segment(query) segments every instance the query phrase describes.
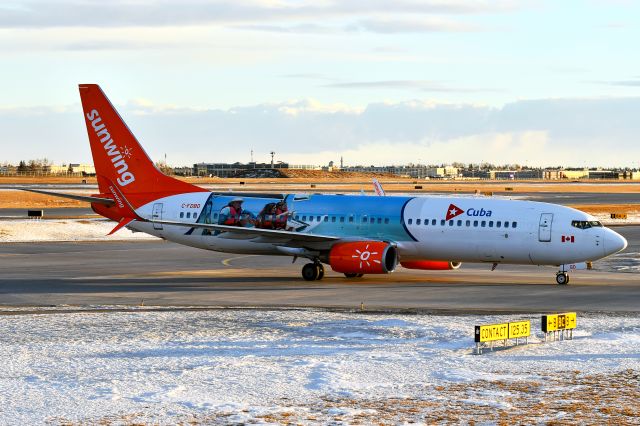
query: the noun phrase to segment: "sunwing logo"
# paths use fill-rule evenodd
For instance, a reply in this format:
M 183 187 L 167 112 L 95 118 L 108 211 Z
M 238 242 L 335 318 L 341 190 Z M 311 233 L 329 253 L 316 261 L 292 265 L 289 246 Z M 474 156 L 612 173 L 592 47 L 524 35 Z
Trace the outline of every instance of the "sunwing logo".
M 450 220 L 464 213 L 466 211 L 462 209 L 451 203 L 448 208 L 445 220 Z M 492 210 L 486 210 L 483 208 L 477 209 L 473 208 L 469 208 L 466 212 L 467 216 L 473 216 L 492 217 Z
M 91 122 L 93 128 L 104 148 L 119 176 L 116 180 L 119 185 L 123 187 L 135 181 L 135 175 L 128 170 L 128 165 L 123 157 L 131 158 L 131 150 L 125 146 L 122 153 L 118 150 L 108 130 L 102 120 L 97 110 L 93 109 L 90 113 L 86 114 L 87 119 Z

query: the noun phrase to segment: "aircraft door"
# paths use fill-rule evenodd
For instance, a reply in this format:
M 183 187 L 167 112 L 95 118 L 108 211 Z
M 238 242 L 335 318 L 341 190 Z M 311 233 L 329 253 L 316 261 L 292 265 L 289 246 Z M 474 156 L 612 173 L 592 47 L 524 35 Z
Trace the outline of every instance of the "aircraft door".
M 553 213 L 542 213 L 540 217 L 539 228 L 539 242 L 551 242 L 551 236 L 553 217 Z
M 163 203 L 156 203 L 153 205 L 152 216 L 152 220 L 154 221 L 158 220 L 162 220 L 162 215 Z M 156 223 L 154 222 L 153 226 L 155 230 L 162 230 L 163 228 L 162 224 Z

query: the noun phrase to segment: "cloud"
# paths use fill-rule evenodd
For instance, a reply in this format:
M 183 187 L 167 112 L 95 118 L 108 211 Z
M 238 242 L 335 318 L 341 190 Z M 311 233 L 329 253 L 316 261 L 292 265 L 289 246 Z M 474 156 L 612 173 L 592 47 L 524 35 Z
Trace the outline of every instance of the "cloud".
M 145 100 L 132 101 L 117 108 L 152 158 L 161 158 L 167 153 L 170 164 L 185 165 L 201 161 L 216 162 L 248 161 L 249 151 L 254 149 L 258 161 L 269 161 L 268 153 L 273 150 L 278 160 L 308 164 L 321 164 L 344 157 L 347 164 L 397 164 L 411 162 L 436 163 L 458 161 L 470 162 L 527 163 L 531 165 L 567 165 L 638 166 L 640 151 L 637 141 L 640 128 L 637 112 L 640 108 L 640 97 L 631 98 L 545 99 L 513 102 L 499 108 L 467 104 L 446 104 L 418 101 L 371 104 L 364 108 L 325 104 L 311 100 L 281 102 L 226 109 L 197 109 L 157 105 Z M 90 161 L 85 127 L 79 105 L 58 109 L 44 108 L 0 109 L 4 160 L 15 162 L 24 159 L 47 157 L 61 163 Z
M 373 19 L 361 20 L 347 26 L 347 29 L 353 31 L 366 31 L 385 34 L 408 33 L 458 32 L 471 32 L 484 31 L 483 28 L 477 25 L 450 20 L 428 18 L 424 18 L 420 20 L 412 19 Z
M 391 8 L 388 1 L 377 0 L 329 1 L 311 1 L 255 0 L 243 1 L 229 0 L 215 1 L 187 0 L 176 2 L 153 0 L 140 1 L 115 0 L 104 2 L 65 0 L 53 2 L 46 0 L 26 0 L 19 3 L 10 3 L 0 6 L 0 28 L 86 27 L 173 26 L 246 23 L 255 22 L 262 24 L 269 21 L 312 20 L 350 17 L 366 14 L 451 14 L 462 15 L 510 11 L 519 7 L 518 2 L 504 0 L 500 1 L 457 0 L 449 1 L 433 0 L 429 1 L 403 0 L 394 1 Z
M 472 89 L 447 86 L 440 82 L 424 80 L 385 80 L 381 81 L 346 82 L 326 84 L 322 87 L 332 88 L 351 89 L 404 89 L 419 90 L 424 92 L 445 93 L 455 92 L 466 93 L 489 92 L 495 92 L 500 90 L 494 89 Z
M 640 79 L 637 79 L 633 80 L 610 81 L 608 84 L 616 86 L 640 87 Z

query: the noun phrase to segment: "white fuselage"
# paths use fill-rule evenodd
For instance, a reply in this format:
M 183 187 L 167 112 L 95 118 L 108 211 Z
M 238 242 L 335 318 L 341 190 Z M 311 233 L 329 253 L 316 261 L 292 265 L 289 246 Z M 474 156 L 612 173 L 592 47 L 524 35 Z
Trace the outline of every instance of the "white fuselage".
M 316 194 L 312 202 L 292 201 L 293 219 L 302 220 L 310 224 L 305 233 L 338 236 L 345 240 L 371 240 L 389 241 L 397 246 L 400 260 L 436 260 L 519 264 L 556 265 L 596 260 L 626 248 L 626 241 L 617 233 L 600 225 L 592 216 L 571 208 L 547 203 L 480 197 L 448 197 L 442 196 L 400 197 L 346 196 Z M 174 242 L 203 249 L 236 253 L 282 255 L 281 244 L 252 236 L 230 236 L 224 233 L 216 235 L 198 230 L 190 232 L 183 226 L 161 225 L 148 222 L 134 222 L 128 227 Z M 137 215 L 149 220 L 166 220 L 193 223 L 197 222 L 211 193 L 202 192 L 176 195 L 159 199 L 136 210 Z M 305 244 L 305 247 L 322 249 L 327 243 Z

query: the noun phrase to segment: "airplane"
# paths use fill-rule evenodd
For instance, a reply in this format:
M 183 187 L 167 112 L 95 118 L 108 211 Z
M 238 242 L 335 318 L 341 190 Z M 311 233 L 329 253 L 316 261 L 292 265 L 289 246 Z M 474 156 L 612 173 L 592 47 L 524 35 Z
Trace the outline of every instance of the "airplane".
M 624 250 L 628 243 L 621 235 L 604 226 L 593 216 L 575 209 L 549 203 L 482 197 L 333 195 L 327 194 L 278 194 L 213 192 L 163 174 L 156 167 L 99 86 L 95 84 L 80 84 L 79 89 L 99 190 L 98 194 L 87 196 L 32 189 L 31 191 L 89 202 L 95 213 L 118 222 L 111 234 L 124 227 L 195 248 L 232 253 L 288 256 L 308 259 L 301 272 L 303 280 L 312 281 L 324 278 L 325 265 L 348 278 L 361 277 L 366 274 L 389 274 L 399 266 L 417 270 L 455 270 L 464 262 L 491 264 L 493 270 L 500 264 L 549 265 L 558 267 L 556 282 L 561 285 L 569 284 L 569 271 L 588 268 L 591 262 Z

